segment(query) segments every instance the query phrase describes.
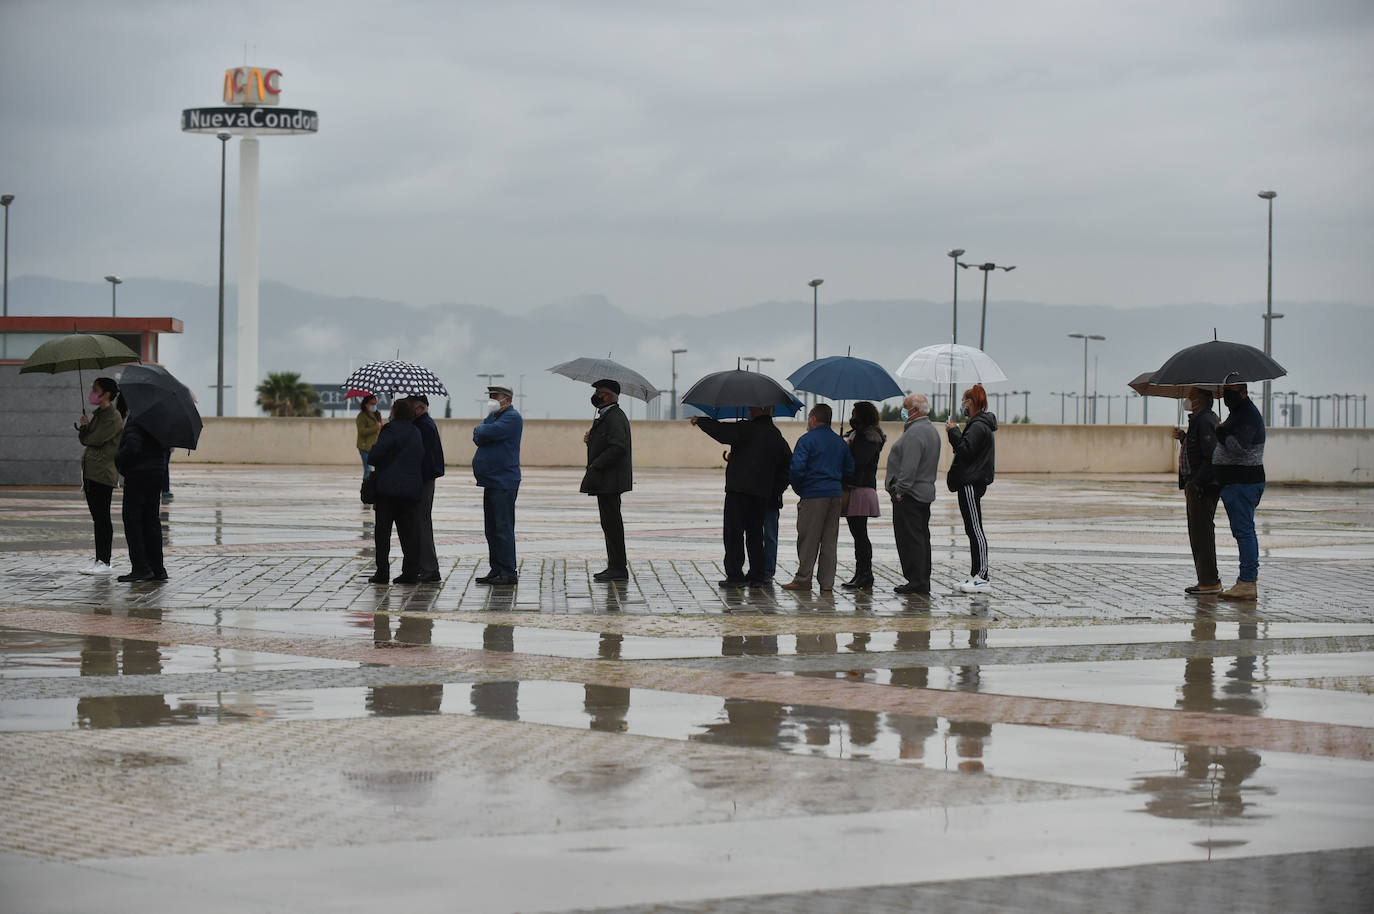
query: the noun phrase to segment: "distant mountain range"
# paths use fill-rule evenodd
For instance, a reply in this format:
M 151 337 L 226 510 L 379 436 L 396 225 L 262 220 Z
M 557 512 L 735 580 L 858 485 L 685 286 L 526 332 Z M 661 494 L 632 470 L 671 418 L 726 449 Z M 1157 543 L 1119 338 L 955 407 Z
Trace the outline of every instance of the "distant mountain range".
M 670 349 L 687 348 L 677 359 L 679 394 L 705 373 L 735 367 L 740 357 L 762 358 L 761 368 L 781 380 L 812 357 L 811 301 L 764 302 L 712 315 L 649 317 L 627 314 L 601 295 L 580 295 L 520 315 L 475 304 L 438 304 L 421 307 L 377 299 L 322 295 L 266 281 L 260 287 L 261 371 L 299 371 L 309 383 L 337 385 L 360 363 L 397 356 L 426 365 L 440 375 L 451 392 L 453 416 L 477 416 L 484 412 L 486 372 L 500 373 L 524 398 L 523 413 L 533 418 L 581 418 L 589 416 L 588 388 L 549 373 L 547 367 L 578 356 L 610 356 L 670 389 Z M 1009 382 L 989 386 L 990 392 L 1028 391 L 1032 422 L 1059 422 L 1060 400 L 1052 391 L 1079 391 L 1083 384 L 1083 345 L 1066 334 L 1084 331 L 1108 337 L 1089 348 L 1089 388 L 1130 397 L 1111 401 L 1112 421 L 1141 421 L 1141 405 L 1125 385 L 1139 373 L 1156 368 L 1177 349 L 1213 337 L 1261 345 L 1263 303 L 1239 305 L 1185 304 L 1129 309 L 995 300 L 988 305 L 987 350 L 1007 372 Z M 1374 339 L 1374 307 L 1349 303 L 1284 302 L 1274 308 L 1286 316 L 1275 323 L 1274 354 L 1289 372 L 1274 388 L 1307 394 L 1368 393 L 1374 384 L 1369 342 Z M 853 353 L 894 370 L 911 350 L 950 339 L 951 303 L 913 300 L 822 302 L 819 317 L 820 355 Z M 177 317 L 185 323 L 184 335 L 163 338 L 162 355 L 165 365 L 210 402 L 215 372 L 217 289 L 212 285 L 129 277 L 119 289 L 119 310 L 124 316 Z M 23 275 L 9 279 L 9 314 L 94 315 L 108 313 L 108 285 Z M 236 291 L 226 289 L 226 381 L 234 385 Z M 960 299 L 959 341 L 977 344 L 980 298 Z M 1003 422 L 1022 415 L 1026 397 L 1017 393 L 997 410 Z M 631 418 L 660 417 L 659 406 L 633 402 Z M 1151 422 L 1173 422 L 1174 409 L 1155 400 Z M 1099 420 L 1106 421 L 1106 402 L 1099 405 Z M 661 416 L 668 416 L 667 395 L 663 396 Z M 1072 422 L 1073 400 L 1065 411 Z

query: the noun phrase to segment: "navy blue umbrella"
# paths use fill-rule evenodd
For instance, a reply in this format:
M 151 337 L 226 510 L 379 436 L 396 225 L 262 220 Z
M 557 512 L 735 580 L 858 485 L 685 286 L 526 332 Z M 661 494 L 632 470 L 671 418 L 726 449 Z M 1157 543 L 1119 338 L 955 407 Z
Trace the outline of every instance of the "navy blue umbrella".
M 832 400 L 868 400 L 877 401 L 903 395 L 903 391 L 885 368 L 875 362 L 850 356 L 832 356 L 815 360 L 796 370 L 787 379 L 795 389 L 810 392 Z

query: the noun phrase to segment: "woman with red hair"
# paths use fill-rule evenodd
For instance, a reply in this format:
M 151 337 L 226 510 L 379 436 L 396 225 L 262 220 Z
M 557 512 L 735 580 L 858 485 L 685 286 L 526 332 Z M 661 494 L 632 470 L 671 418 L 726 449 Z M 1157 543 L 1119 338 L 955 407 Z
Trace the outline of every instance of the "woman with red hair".
M 981 498 L 994 479 L 996 418 L 988 409 L 987 395 L 981 384 L 976 384 L 963 393 L 960 412 L 969 419 L 962 431 L 951 415 L 946 424 L 947 435 L 953 450 L 954 458 L 948 473 L 947 484 L 950 491 L 956 493 L 971 551 L 971 569 L 969 577 L 962 583 L 955 585 L 957 590 L 972 594 L 990 591 L 987 542 L 984 534 L 981 509 Z

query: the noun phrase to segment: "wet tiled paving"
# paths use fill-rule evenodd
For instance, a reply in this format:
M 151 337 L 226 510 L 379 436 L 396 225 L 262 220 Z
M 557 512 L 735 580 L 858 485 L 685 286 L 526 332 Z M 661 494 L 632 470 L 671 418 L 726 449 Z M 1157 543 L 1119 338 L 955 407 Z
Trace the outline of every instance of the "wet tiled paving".
M 1261 507 L 1261 598 L 1252 605 L 1183 597 L 1191 573 L 1180 496 L 1167 477 L 1000 478 L 985 501 L 996 591 L 976 599 L 950 592 L 966 561 L 956 504 L 942 494 L 933 511 L 936 594 L 904 599 L 888 519 L 871 522 L 879 583 L 873 592 L 720 591 L 720 473 L 644 471 L 624 501 L 633 578 L 621 586 L 592 582 L 603 552 L 594 508 L 570 470 L 528 470 L 517 509 L 520 585 L 494 589 L 473 582 L 485 569 L 479 493 L 458 467 L 440 482 L 434 519 L 444 581 L 434 586 L 370 586 L 371 514 L 356 503 L 356 479 L 344 470 L 177 466 L 165 517 L 169 582 L 131 585 L 74 572 L 89 556 L 89 520 L 76 490 L 0 490 L 0 909 L 25 911 L 130 910 L 692 911 L 1123 910 L 1269 911 L 1362 909 L 1374 884 L 1374 491 L 1271 487 Z M 793 506 L 784 509 L 779 578 L 792 569 Z M 1222 516 L 1218 534 L 1223 568 L 1236 564 Z M 841 530 L 841 576 L 852 572 L 852 546 Z

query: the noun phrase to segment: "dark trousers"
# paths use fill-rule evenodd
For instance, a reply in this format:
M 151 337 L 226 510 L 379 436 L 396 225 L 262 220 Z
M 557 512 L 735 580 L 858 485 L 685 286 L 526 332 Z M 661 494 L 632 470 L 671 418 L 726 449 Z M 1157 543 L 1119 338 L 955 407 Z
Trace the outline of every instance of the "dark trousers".
M 509 489 L 485 487 L 483 493 L 484 530 L 489 549 L 489 561 L 492 573 L 502 577 L 516 577 L 515 511 L 518 489 Z
M 983 520 L 981 510 L 981 498 L 987 489 L 984 485 L 964 485 L 958 489 L 958 501 L 970 547 L 971 557 L 971 576 L 988 577 L 988 548 L 983 529 Z
M 159 518 L 161 485 L 161 478 L 158 473 L 150 476 L 126 477 L 123 491 L 122 508 L 122 521 L 127 542 L 132 574 L 165 574 L 162 546 L 162 531 Z
M 725 556 L 724 563 L 726 578 L 733 580 L 745 579 L 744 564 L 747 555 L 750 580 L 761 581 L 766 579 L 766 558 L 764 546 L 764 534 L 765 518 L 771 499 L 746 493 L 726 492 L 724 503 L 723 541 Z
M 1220 585 L 1216 554 L 1214 519 L 1220 492 L 1218 487 L 1200 487 L 1189 484 L 1184 490 L 1189 540 L 1199 585 Z
M 379 575 L 388 576 L 390 571 L 390 549 L 393 523 L 403 551 L 403 571 L 415 547 L 414 528 L 422 501 L 401 499 L 379 493 L 374 508 L 374 540 L 376 568 Z
M 853 516 L 845 518 L 854 543 L 855 563 L 856 567 L 855 579 L 869 577 L 872 573 L 872 557 L 873 553 L 871 541 L 867 530 L 868 516 Z
M 903 576 L 922 593 L 929 593 L 932 562 L 929 522 L 931 513 L 931 504 L 920 502 L 910 495 L 904 495 L 900 501 L 893 499 L 893 529 Z
M 431 577 L 438 574 L 438 563 L 432 523 L 432 511 L 435 492 L 435 479 L 428 479 L 424 487 L 424 493 L 418 502 L 413 502 L 414 509 L 412 521 L 404 533 L 398 528 L 404 554 L 402 568 L 402 575 L 421 577 Z
M 600 521 L 606 545 L 608 568 L 613 571 L 623 571 L 628 569 L 623 521 L 621 510 L 621 493 L 612 494 L 597 494 L 597 499 Z
M 83 485 L 86 502 L 94 525 L 94 535 L 96 559 L 110 565 L 112 553 L 113 526 L 111 516 L 111 507 L 113 487 L 88 479 L 83 479 Z

